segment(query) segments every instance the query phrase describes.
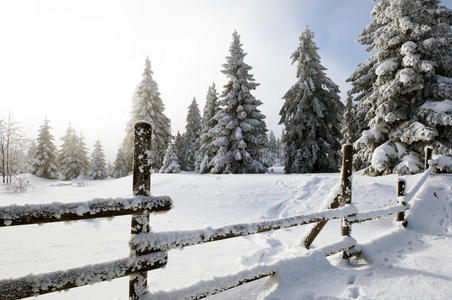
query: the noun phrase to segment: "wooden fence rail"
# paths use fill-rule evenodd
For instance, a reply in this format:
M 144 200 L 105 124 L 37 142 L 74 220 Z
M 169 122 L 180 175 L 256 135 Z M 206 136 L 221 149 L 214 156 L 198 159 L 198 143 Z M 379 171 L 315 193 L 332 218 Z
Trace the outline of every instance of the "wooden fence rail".
M 215 229 L 209 228 L 197 230 L 151 233 L 149 226 L 149 213 L 170 210 L 172 205 L 171 198 L 164 196 L 158 197 L 150 196 L 150 157 L 151 125 L 146 122 L 136 122 L 135 128 L 133 188 L 134 198 L 96 199 L 86 202 L 48 204 L 0 207 L 0 227 L 67 221 L 128 215 L 132 215 L 131 224 L 130 257 L 106 263 L 44 274 L 32 275 L 14 279 L 0 280 L 0 299 L 14 299 L 54 292 L 130 275 L 129 290 L 129 299 L 152 299 L 156 294 L 169 295 L 164 292 L 149 294 L 147 290 L 147 271 L 163 267 L 167 262 L 167 250 L 297 226 L 316 223 L 304 242 L 307 249 L 327 222 L 334 219 L 342 219 L 341 226 L 342 242 L 312 251 L 323 251 L 324 256 L 342 252 L 344 259 L 359 254 L 357 242 L 351 236 L 351 225 L 396 214 L 396 219 L 406 227 L 405 210 L 409 209 L 405 193 L 405 184 L 403 180 L 398 180 L 398 204 L 377 210 L 358 212 L 352 202 L 352 146 L 347 144 L 343 148 L 343 162 L 340 193 L 334 196 L 328 208 L 316 213 L 260 222 L 230 225 Z M 171 292 L 175 295 L 183 295 L 189 299 L 200 299 L 276 273 L 276 266 L 259 266 L 250 270 L 244 271 L 221 280 L 217 278 L 207 284 L 198 285 Z M 431 157 L 431 151 L 426 151 L 426 171 L 415 187 L 413 193 L 423 184 L 433 169 L 428 163 Z

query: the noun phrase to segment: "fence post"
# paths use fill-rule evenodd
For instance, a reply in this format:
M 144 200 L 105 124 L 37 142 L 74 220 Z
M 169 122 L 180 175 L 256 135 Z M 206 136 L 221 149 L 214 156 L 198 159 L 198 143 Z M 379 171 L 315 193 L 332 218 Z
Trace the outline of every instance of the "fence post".
M 134 130 L 134 151 L 133 174 L 133 194 L 136 196 L 150 196 L 150 173 L 151 167 L 150 160 L 150 156 L 152 129 L 149 123 L 143 121 L 135 123 Z M 147 285 L 147 272 L 130 275 L 129 286 L 129 299 L 136 300 L 145 292 Z M 146 233 L 150 231 L 149 224 L 149 212 L 136 215 L 132 215 L 131 222 L 131 234 L 132 236 L 139 233 Z M 131 257 L 147 254 L 132 248 L 131 249 Z
M 343 146 L 343 151 L 341 185 L 341 199 L 342 205 L 351 204 L 352 202 L 352 175 L 353 153 L 353 149 L 351 144 L 347 144 Z M 347 217 L 342 219 L 341 232 L 342 236 L 351 236 L 351 224 L 347 221 Z M 343 258 L 348 258 L 350 255 L 345 250 L 343 253 Z
M 428 145 L 425 149 L 425 169 L 426 171 L 429 167 L 429 161 L 432 157 L 432 148 L 429 146 Z
M 398 200 L 399 204 L 404 205 L 406 205 L 405 199 L 401 197 L 405 196 L 405 193 L 406 181 L 403 179 L 399 178 L 398 180 L 397 191 Z M 407 224 L 407 220 L 405 220 L 405 212 L 403 211 L 401 212 L 399 212 L 396 217 L 396 221 L 403 222 L 401 223 L 405 228 Z

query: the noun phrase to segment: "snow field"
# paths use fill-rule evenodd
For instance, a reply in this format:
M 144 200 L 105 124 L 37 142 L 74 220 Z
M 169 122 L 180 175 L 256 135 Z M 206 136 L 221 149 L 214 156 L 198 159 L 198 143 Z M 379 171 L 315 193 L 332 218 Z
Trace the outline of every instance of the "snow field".
M 452 212 L 451 197 L 452 175 L 431 175 L 426 186 L 422 187 L 409 203 L 411 207 L 407 214 L 409 228 L 403 229 L 390 218 L 353 225 L 352 235 L 363 249 L 363 258 L 348 265 L 337 256 L 327 259 L 321 256 L 313 260 L 301 260 L 278 270 L 279 274 L 212 297 L 216 299 L 256 299 L 264 297 L 268 299 L 317 299 L 321 297 L 336 299 L 404 298 L 403 291 L 412 291 L 406 299 L 447 299 L 452 293 L 449 279 L 452 275 L 451 252 Z M 150 221 L 152 230 L 156 232 L 180 230 L 190 230 L 266 220 L 316 212 L 322 209 L 326 197 L 339 180 L 339 174 L 282 175 L 278 174 L 243 175 L 198 175 L 190 173 L 175 174 L 152 174 L 152 195 L 170 195 L 175 207 L 167 213 L 151 214 Z M 65 224 L 54 224 L 8 227 L 0 229 L 0 278 L 18 277 L 28 274 L 54 271 L 122 258 L 129 255 L 130 216 L 105 220 L 78 221 Z M 307 254 L 301 243 L 308 227 L 303 226 L 195 246 L 168 252 L 169 260 L 166 268 L 149 272 L 148 279 L 151 292 L 189 286 L 199 281 L 229 275 L 264 264 L 274 264 L 282 260 Z M 112 180 L 86 181 L 82 184 L 64 184 L 31 176 L 35 188 L 33 192 L 21 194 L 1 193 L 1 205 L 83 201 L 103 197 L 131 197 L 131 177 Z M 353 182 L 353 201 L 359 211 L 375 209 L 397 204 L 395 175 L 374 178 L 355 174 Z M 39 299 L 128 299 L 128 277 L 113 281 L 75 289 L 66 292 L 43 295 Z M 330 221 L 313 244 L 313 250 L 341 240 L 339 221 Z M 408 192 L 423 175 L 406 176 Z

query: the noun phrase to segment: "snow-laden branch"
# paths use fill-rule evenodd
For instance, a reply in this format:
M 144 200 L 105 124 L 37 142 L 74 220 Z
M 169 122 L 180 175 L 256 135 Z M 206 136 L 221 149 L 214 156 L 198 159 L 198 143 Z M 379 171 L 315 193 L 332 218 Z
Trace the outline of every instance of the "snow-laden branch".
M 180 231 L 153 233 L 145 233 L 134 236 L 131 241 L 131 247 L 140 251 L 145 251 L 164 250 L 177 248 L 209 242 L 253 234 L 317 222 L 327 219 L 336 219 L 357 213 L 355 207 L 349 205 L 332 210 L 325 210 L 320 212 L 299 216 L 285 218 L 281 219 L 250 223 L 231 225 L 214 229 L 209 227 L 202 230 Z
M 380 218 L 396 214 L 403 211 L 407 210 L 411 207 L 407 204 L 406 205 L 396 204 L 398 205 L 391 206 L 386 208 L 369 211 L 360 212 L 353 216 L 347 217 L 347 221 L 351 223 L 356 223 L 363 222 Z
M 309 251 L 306 255 L 281 260 L 275 263 L 266 265 L 259 265 L 247 270 L 242 271 L 236 274 L 219 277 L 215 277 L 209 280 L 201 281 L 191 286 L 175 290 L 154 292 L 145 294 L 141 299 L 143 300 L 174 299 L 199 299 L 216 294 L 249 282 L 260 279 L 264 277 L 273 275 L 288 265 L 302 261 L 310 260 L 315 261 L 314 256 L 326 256 L 352 248 L 356 245 L 356 241 L 352 238 L 348 237 L 344 237 L 341 241 L 326 247 L 324 247 Z
M 0 281 L 0 299 L 16 299 L 34 296 L 63 290 L 83 286 L 130 275 L 139 272 L 146 271 L 163 267 L 167 261 L 167 253 L 163 252 L 156 252 L 146 255 L 140 256 L 133 258 L 126 258 L 110 262 L 70 269 L 69 270 L 35 275 L 28 275 L 20 278 L 3 280 Z
M 24 205 L 15 205 L 0 207 L 0 227 L 7 226 L 33 224 L 86 219 L 118 216 L 123 215 L 133 214 L 146 211 L 149 212 L 166 211 L 171 208 L 171 199 L 167 196 L 150 197 L 144 196 L 138 196 L 129 198 L 117 198 L 95 199 L 89 201 L 83 202 L 61 203 L 57 202 L 48 204 Z

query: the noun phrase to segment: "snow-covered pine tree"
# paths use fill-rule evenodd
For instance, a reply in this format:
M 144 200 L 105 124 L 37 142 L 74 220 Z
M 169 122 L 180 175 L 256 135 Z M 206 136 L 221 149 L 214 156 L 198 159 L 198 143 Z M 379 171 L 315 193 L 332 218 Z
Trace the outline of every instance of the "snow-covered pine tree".
M 218 99 L 218 95 L 214 82 L 208 89 L 206 98 L 206 102 L 203 113 L 202 122 L 202 130 L 200 136 L 198 140 L 199 149 L 196 153 L 196 160 L 195 164 L 197 173 L 209 173 L 212 167 L 209 163 L 215 155 L 218 147 L 213 146 L 212 143 L 214 139 L 214 136 L 211 131 L 218 123 L 214 116 L 219 112 L 220 108 Z
M 80 165 L 79 176 L 81 175 L 83 177 L 87 175 L 88 175 L 89 168 L 89 164 L 88 151 L 86 145 L 84 141 L 84 137 L 80 131 L 79 135 L 75 135 L 75 139 L 76 157 Z
M 60 168 L 60 172 L 64 180 L 69 180 L 75 178 L 80 175 L 80 167 L 77 159 L 76 146 L 76 137 L 73 128 L 69 125 L 66 131 L 66 134 L 61 138 L 62 144 L 59 153 L 58 160 Z
M 422 159 L 425 146 L 432 145 L 436 154 L 452 155 L 452 83 L 452 54 L 451 33 L 452 15 L 451 10 L 439 5 L 439 0 L 382 0 L 377 2 L 371 14 L 371 23 L 364 29 L 360 42 L 368 47 L 368 51 L 374 51 L 375 80 L 368 82 L 367 89 L 361 88 L 362 97 L 367 111 L 365 117 L 368 129 L 363 131 L 354 145 L 357 150 L 356 158 L 369 164 L 364 173 L 371 175 L 378 175 L 390 173 L 406 174 L 419 172 L 422 168 Z M 368 86 L 372 81 L 372 87 Z
M 279 163 L 278 158 L 278 147 L 276 138 L 273 132 L 274 131 L 270 131 L 268 139 L 268 149 L 267 153 L 268 157 L 267 159 L 270 163 L 272 165 Z
M 178 131 L 176 134 L 174 141 L 174 151 L 177 157 L 179 162 L 181 161 L 184 149 L 184 140 L 182 135 Z
M 172 143 L 169 143 L 166 152 L 164 159 L 163 164 L 159 172 L 162 173 L 179 173 L 181 169 L 178 160 L 178 158 L 175 153 L 173 148 L 174 148 Z
M 285 101 L 280 112 L 281 118 L 279 124 L 284 124 L 285 128 L 285 173 L 334 172 L 339 170 L 340 156 L 341 120 L 344 107 L 340 100 L 338 87 L 325 73 L 326 68 L 321 65 L 320 58 L 317 52 L 318 48 L 313 40 L 314 34 L 307 26 L 299 39 L 298 47 L 291 57 L 293 63 L 297 63 L 297 81 L 287 92 L 283 97 Z
M 352 144 L 355 140 L 355 131 L 356 129 L 354 117 L 355 116 L 354 112 L 353 101 L 352 97 L 349 93 L 347 96 L 345 108 L 342 121 L 342 140 L 341 144 Z
M 79 135 L 76 134 L 73 128 L 69 125 L 65 135 L 61 138 L 63 142 L 58 156 L 58 160 L 60 168 L 60 172 L 64 180 L 70 180 L 78 177 L 81 175 L 83 176 L 87 174 L 89 164 L 86 147 L 81 134 Z
M 220 103 L 221 109 L 214 117 L 218 123 L 211 131 L 215 138 L 211 145 L 218 147 L 218 150 L 211 162 L 213 166 L 210 173 L 256 173 L 265 172 L 266 168 L 260 160 L 261 150 L 266 147 L 266 133 L 267 129 L 264 120 L 265 116 L 256 108 L 263 103 L 257 99 L 250 93 L 259 85 L 254 80 L 253 75 L 248 73 L 252 68 L 243 61 L 246 54 L 243 50 L 239 34 L 235 31 L 233 34 L 233 40 L 230 47 L 230 55 L 226 57 L 227 63 L 223 65 L 223 72 L 230 79 L 224 87 L 221 97 Z
M 37 176 L 50 179 L 54 179 L 58 177 L 58 172 L 56 160 L 57 158 L 56 148 L 53 142 L 53 137 L 50 132 L 49 122 L 46 117 L 43 124 L 40 128 L 37 140 L 37 145 L 35 145 L 35 149 L 33 151 L 33 163 L 32 165 L 33 173 Z
M 117 178 L 119 178 L 127 176 L 128 172 L 127 164 L 125 155 L 124 154 L 122 148 L 119 148 L 117 152 L 116 158 L 113 164 L 113 166 L 112 177 Z
M 107 166 L 104 153 L 101 144 L 99 140 L 98 139 L 95 143 L 93 151 L 91 155 L 88 174 L 91 179 L 104 179 L 108 176 L 107 167 Z
M 195 169 L 195 161 L 196 159 L 195 154 L 199 147 L 198 143 L 198 139 L 201 133 L 202 126 L 201 121 L 201 117 L 197 102 L 194 97 L 193 100 L 188 109 L 186 120 L 185 133 L 183 134 L 184 144 L 184 150 L 181 157 L 181 170 L 191 171 Z
M 36 148 L 37 147 L 36 143 L 34 139 L 30 139 L 29 142 L 26 153 L 26 160 L 25 164 L 26 166 L 25 171 L 31 173 L 33 173 L 33 166 L 35 162 L 35 158 Z M 57 156 L 55 159 L 55 163 L 56 162 Z
M 113 177 L 114 166 L 112 162 L 111 161 L 107 161 L 107 171 L 108 177 Z
M 160 97 L 157 84 L 153 78 L 153 73 L 151 69 L 151 64 L 149 58 L 146 58 L 142 81 L 137 86 L 133 99 L 133 105 L 131 113 L 131 118 L 127 125 L 126 132 L 126 136 L 123 143 L 123 149 L 128 167 L 128 171 L 132 169 L 133 162 L 134 136 L 134 125 L 136 121 L 143 120 L 149 122 L 152 127 L 151 162 L 153 168 L 160 168 L 164 157 L 167 145 L 170 141 L 171 136 L 170 131 L 170 120 L 164 115 L 164 105 Z
M 285 143 L 284 145 L 285 130 L 283 129 L 281 133 L 281 137 L 277 139 L 278 151 L 278 158 L 280 163 L 283 164 L 284 164 L 285 160 Z

